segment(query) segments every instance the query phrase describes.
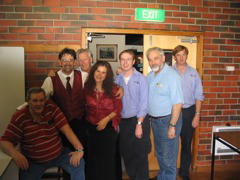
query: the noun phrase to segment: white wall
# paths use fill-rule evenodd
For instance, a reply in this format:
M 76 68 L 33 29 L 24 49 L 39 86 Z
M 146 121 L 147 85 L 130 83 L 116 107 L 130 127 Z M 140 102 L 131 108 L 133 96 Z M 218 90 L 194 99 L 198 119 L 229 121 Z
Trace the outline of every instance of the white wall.
M 4 172 L 0 178 L 0 180 L 18 180 L 19 178 L 18 179 L 18 174 L 19 170 L 14 161 L 12 160 L 8 166 L 8 167 Z
M 0 89 L 0 134 L 1 136 L 11 118 L 12 114 L 15 112 L 16 108 L 17 107 L 25 101 L 25 86 L 24 63 L 24 51 L 23 47 L 0 47 L 0 65 L 1 69 L 0 74 L 0 80 L 1 84 Z
M 16 107 L 23 103 L 25 98 L 25 83 L 24 78 L 25 80 L 24 69 L 24 51 L 23 47 L 0 47 L 0 65 L 1 69 L 0 74 L 0 83 L 1 81 L 0 90 L 0 135 L 1 137 L 5 129 L 11 118 L 12 114 L 16 111 Z M 1 171 L 5 173 L 0 178 L 2 180 L 18 180 L 18 169 L 13 160 L 5 172 L 5 161 L 1 159 L 6 157 L 0 156 Z

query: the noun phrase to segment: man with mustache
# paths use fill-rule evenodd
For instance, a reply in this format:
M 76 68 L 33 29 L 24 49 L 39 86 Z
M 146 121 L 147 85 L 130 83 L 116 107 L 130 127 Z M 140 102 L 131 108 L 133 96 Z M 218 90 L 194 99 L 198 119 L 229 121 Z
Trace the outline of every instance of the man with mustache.
M 59 54 L 58 59 L 61 66 L 60 70 L 56 72 L 54 77 L 47 77 L 44 82 L 42 86 L 46 93 L 47 98 L 52 98 L 55 103 L 56 103 L 66 116 L 70 126 L 74 132 L 83 144 L 84 146 L 85 126 L 85 121 L 84 117 L 85 111 L 85 105 L 84 101 L 83 92 L 84 83 L 87 77 L 87 73 L 74 70 L 74 67 L 76 63 L 76 54 L 74 50 L 68 48 L 64 48 Z M 67 140 L 63 138 L 63 142 L 66 147 L 67 145 L 70 149 L 72 148 Z M 69 93 L 68 87 L 71 89 Z
M 149 87 L 149 96 L 148 113 L 152 123 L 152 129 L 153 131 L 156 154 L 160 168 L 157 178 L 159 180 L 171 180 L 176 179 L 177 165 L 178 143 L 179 136 L 181 129 L 182 124 L 181 111 L 183 103 L 183 95 L 180 76 L 171 68 L 165 63 L 165 57 L 164 52 L 161 48 L 153 47 L 147 50 L 146 55 L 150 66 L 152 70 L 147 76 Z
M 64 48 L 59 54 L 58 59 L 61 66 L 61 70 L 57 71 L 53 77 L 47 77 L 44 82 L 42 86 L 46 93 L 47 98 L 51 97 L 55 103 L 56 103 L 66 116 L 70 126 L 79 139 L 85 148 L 85 132 L 86 128 L 85 119 L 85 106 L 83 94 L 83 89 L 85 81 L 88 75 L 86 72 L 81 72 L 73 69 L 76 63 L 76 53 L 74 49 Z M 62 135 L 63 145 L 71 149 L 73 148 L 69 141 Z M 64 172 L 64 179 L 69 179 L 66 174 Z

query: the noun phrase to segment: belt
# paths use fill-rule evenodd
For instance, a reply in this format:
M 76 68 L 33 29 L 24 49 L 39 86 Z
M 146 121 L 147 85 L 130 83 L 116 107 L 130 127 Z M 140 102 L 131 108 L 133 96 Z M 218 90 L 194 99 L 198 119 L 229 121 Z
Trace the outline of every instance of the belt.
M 136 118 L 136 116 L 132 116 L 134 117 L 125 118 L 121 118 L 121 121 L 128 121 L 134 118 Z
M 149 115 L 150 118 L 155 119 L 163 118 L 168 116 L 171 115 L 170 113 L 169 115 L 161 116 L 154 117 L 154 116 Z
M 194 105 L 196 104 L 192 105 L 187 108 L 182 108 L 183 110 L 186 109 L 194 108 L 196 106 Z

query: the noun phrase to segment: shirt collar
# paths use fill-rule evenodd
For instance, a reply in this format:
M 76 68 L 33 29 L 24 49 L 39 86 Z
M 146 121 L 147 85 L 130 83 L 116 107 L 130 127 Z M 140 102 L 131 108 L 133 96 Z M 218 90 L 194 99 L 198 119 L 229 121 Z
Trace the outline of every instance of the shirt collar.
M 36 122 L 33 117 L 30 111 L 29 106 L 30 105 L 27 105 L 24 110 L 25 116 L 27 119 L 31 119 L 33 122 Z M 46 113 L 47 113 L 47 111 L 46 106 L 49 101 L 50 100 L 46 100 L 44 109 L 42 113 L 42 122 L 41 122 L 38 124 L 46 123 L 46 119 L 44 118 Z
M 133 68 L 133 72 L 130 77 L 135 74 L 137 74 L 138 71 L 133 67 L 131 68 Z M 122 72 L 118 75 L 124 77 L 123 72 Z
M 176 62 L 173 66 L 173 70 L 174 68 L 178 73 L 179 71 L 177 67 Z M 184 71 L 187 71 L 190 67 L 187 62 L 186 70 Z
M 73 78 L 74 74 L 74 70 L 68 75 L 64 74 L 61 69 L 60 72 L 61 76 L 65 78 L 66 79 L 68 77 Z

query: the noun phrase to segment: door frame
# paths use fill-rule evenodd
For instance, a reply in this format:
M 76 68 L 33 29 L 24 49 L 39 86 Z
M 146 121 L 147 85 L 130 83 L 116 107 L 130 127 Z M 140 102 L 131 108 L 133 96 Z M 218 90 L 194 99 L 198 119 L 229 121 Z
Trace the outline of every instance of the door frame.
M 176 36 L 196 36 L 198 40 L 197 47 L 196 64 L 196 68 L 201 78 L 202 76 L 202 68 L 203 48 L 203 33 L 201 32 L 185 32 L 171 31 L 151 30 L 128 29 L 109 28 L 82 28 L 82 42 L 81 47 L 83 48 L 87 48 L 88 43 L 87 38 L 88 33 L 107 34 L 134 34 L 153 35 L 157 35 Z M 199 139 L 199 130 L 200 129 L 196 128 L 192 146 L 193 146 L 192 151 L 193 149 L 192 156 L 193 154 L 192 163 L 192 169 L 196 170 L 197 160 L 198 145 Z M 147 72 L 143 73 L 146 74 L 146 73 Z

